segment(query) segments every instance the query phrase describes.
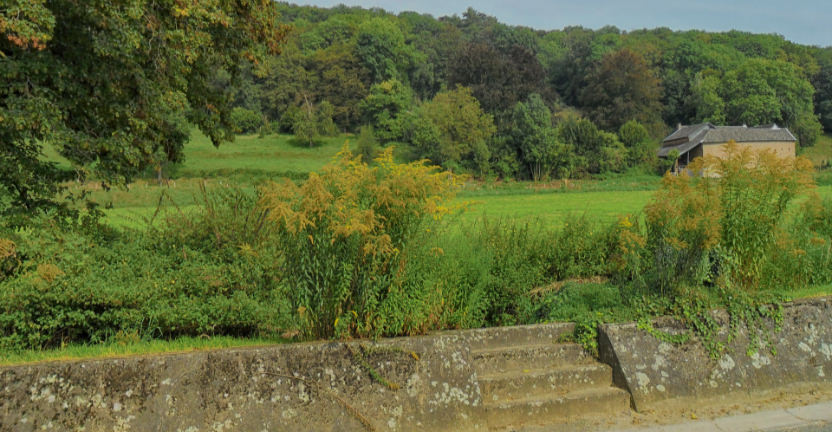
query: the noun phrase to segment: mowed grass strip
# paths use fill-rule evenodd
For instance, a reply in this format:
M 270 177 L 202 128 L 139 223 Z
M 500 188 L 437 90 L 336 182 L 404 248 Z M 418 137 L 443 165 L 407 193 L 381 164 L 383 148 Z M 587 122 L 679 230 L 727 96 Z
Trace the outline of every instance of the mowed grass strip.
M 484 217 L 490 219 L 538 220 L 547 225 L 559 226 L 571 216 L 582 216 L 597 222 L 613 222 L 621 216 L 640 213 L 652 196 L 654 191 L 601 191 L 597 192 L 571 192 L 559 193 L 555 192 L 531 194 L 503 194 L 470 198 L 461 197 L 456 199 L 456 205 L 468 202 L 468 208 L 460 218 L 462 222 L 471 222 Z

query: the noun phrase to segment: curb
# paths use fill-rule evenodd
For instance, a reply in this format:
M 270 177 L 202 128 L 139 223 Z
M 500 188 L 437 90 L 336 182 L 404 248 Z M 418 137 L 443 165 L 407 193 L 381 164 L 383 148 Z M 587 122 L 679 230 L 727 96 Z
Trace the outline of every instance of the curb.
M 683 432 L 706 431 L 740 432 L 798 430 L 804 428 L 822 427 L 828 425 L 832 426 L 832 400 L 822 403 L 805 406 L 764 411 L 748 414 L 725 417 L 708 420 L 702 420 L 670 425 L 623 429 L 616 432 Z

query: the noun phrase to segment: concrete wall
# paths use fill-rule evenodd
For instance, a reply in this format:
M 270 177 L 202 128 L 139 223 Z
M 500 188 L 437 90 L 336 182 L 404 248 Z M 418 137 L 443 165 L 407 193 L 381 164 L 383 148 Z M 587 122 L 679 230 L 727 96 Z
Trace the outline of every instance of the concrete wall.
M 740 148 L 750 148 L 755 151 L 772 150 L 778 157 L 795 157 L 796 153 L 795 142 L 791 141 L 771 141 L 767 142 L 747 142 L 737 143 Z M 726 144 L 706 144 L 702 145 L 702 153 L 706 156 L 713 156 L 721 158 L 726 158 Z
M 743 328 L 736 339 L 729 344 L 729 351 L 716 360 L 711 359 L 702 344 L 696 340 L 680 345 L 663 342 L 632 324 L 603 325 L 599 332 L 599 348 L 602 360 L 613 366 L 614 380 L 617 385 L 629 390 L 636 410 L 645 410 L 656 404 L 678 399 L 710 398 L 718 395 L 775 388 L 785 384 L 823 382 L 832 382 L 832 297 L 797 302 L 784 307 L 782 331 L 771 333 L 776 355 L 764 350 L 751 354 L 747 354 L 749 329 Z M 676 322 L 664 319 L 654 323 L 655 328 L 670 333 L 678 333 L 685 330 Z M 722 326 L 720 337 L 728 336 L 727 315 L 723 312 L 714 312 Z M 763 325 L 772 331 L 774 323 L 768 322 Z
M 353 355 L 361 343 L 313 343 L 282 346 L 0 367 L 0 431 L 183 431 L 345 431 L 368 430 L 393 431 L 442 430 L 466 431 L 487 430 L 482 413 L 482 396 L 470 349 L 506 341 L 519 343 L 517 327 L 448 332 L 424 337 L 391 339 L 364 345 L 370 347 L 360 362 Z M 615 384 L 630 391 L 636 409 L 642 410 L 664 401 L 703 398 L 734 392 L 773 388 L 785 383 L 832 381 L 832 297 L 799 302 L 785 307 L 782 331 L 772 334 L 776 355 L 762 351 L 747 356 L 748 330 L 744 329 L 721 358 L 712 361 L 701 344 L 694 340 L 682 345 L 665 344 L 633 324 L 603 325 L 599 335 L 601 359 L 613 366 Z M 572 324 L 549 324 L 527 328 L 523 334 L 532 341 L 572 330 Z M 655 327 L 671 333 L 683 330 L 676 322 L 658 319 Z M 363 361 L 393 384 L 393 389 L 372 378 Z M 727 323 L 727 315 L 716 311 L 717 318 Z
M 347 348 L 359 349 L 358 343 L 317 343 L 156 356 L 55 363 L 0 368 L 0 431 L 183 431 L 257 431 L 458 430 L 463 431 L 484 429 L 475 413 L 481 402 L 477 377 L 469 361 L 471 332 L 416 338 L 387 340 L 373 346 L 365 360 L 379 373 L 400 388 L 392 390 L 374 379 Z M 364 427 L 359 418 L 369 423 L 369 428 Z
M 476 371 L 471 361 L 471 349 L 506 340 L 516 340 L 519 334 L 535 340 L 573 330 L 573 324 L 556 323 L 534 326 L 453 331 L 422 337 L 389 339 L 377 342 L 327 342 L 97 360 L 0 367 L 0 431 L 129 431 L 133 432 L 270 431 L 403 431 L 443 430 L 464 431 L 487 430 L 482 412 L 482 398 Z M 392 389 L 373 378 L 364 362 L 392 384 Z M 354 355 L 362 346 L 368 348 L 358 360 Z

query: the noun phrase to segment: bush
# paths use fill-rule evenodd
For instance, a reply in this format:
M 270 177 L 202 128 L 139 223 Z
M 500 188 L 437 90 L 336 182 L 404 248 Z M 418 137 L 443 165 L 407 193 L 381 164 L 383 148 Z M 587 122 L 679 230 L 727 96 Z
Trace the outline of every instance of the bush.
M 376 158 L 379 151 L 378 143 L 375 137 L 373 127 L 368 125 L 369 126 L 362 126 L 360 130 L 357 145 L 357 154 L 364 163 L 370 164 Z
M 685 173 L 665 176 L 660 190 L 645 210 L 645 227 L 626 222 L 621 237 L 620 275 L 647 289 L 663 294 L 673 293 L 680 286 L 716 282 L 719 277 L 722 284 L 736 285 L 750 291 L 757 287 L 771 258 L 782 244 L 788 205 L 796 196 L 812 184 L 810 161 L 803 159 L 781 159 L 770 152 L 756 153 L 729 143 L 725 159 L 703 158 L 689 165 L 689 171 L 704 174 L 711 177 L 693 177 Z
M 473 244 L 469 244 L 471 249 L 485 254 L 490 258 L 487 264 L 488 278 L 484 283 L 486 306 L 485 321 L 491 325 L 516 325 L 517 299 L 546 281 L 551 256 L 554 251 L 554 240 L 552 234 L 543 229 L 539 224 L 525 224 L 503 221 L 492 223 L 484 219 L 474 232 L 467 233 L 473 240 Z
M 259 129 L 264 126 L 263 115 L 255 111 L 240 107 L 236 107 L 232 110 L 231 117 L 231 121 L 234 126 L 235 132 L 248 134 L 258 132 Z
M 463 327 L 493 325 L 509 325 L 524 322 L 523 313 L 530 292 L 557 280 L 608 274 L 607 258 L 617 245 L 614 230 L 600 230 L 585 218 L 570 218 L 562 230 L 553 230 L 538 222 L 521 223 L 508 220 L 491 221 L 484 219 L 474 225 L 467 225 L 444 235 L 435 249 L 442 251 L 441 258 L 430 260 L 422 268 L 418 277 L 434 289 L 452 296 L 457 301 L 452 308 L 457 313 L 445 322 L 449 325 Z
M 280 249 L 285 252 L 280 273 L 288 289 L 287 293 L 302 333 L 316 337 L 344 336 L 348 335 L 371 336 L 394 333 L 397 327 L 390 324 L 403 317 L 385 315 L 382 311 L 399 310 L 406 315 L 419 307 L 436 307 L 428 301 L 431 293 L 404 283 L 401 277 L 407 264 L 405 251 L 421 231 L 447 210 L 441 203 L 453 194 L 455 177 L 419 163 L 397 164 L 392 161 L 392 149 L 385 150 L 373 168 L 362 163 L 345 148 L 331 165 L 327 166 L 320 175 L 313 173 L 303 185 L 297 187 L 293 182 L 274 183 L 264 188 L 261 204 L 278 228 L 277 242 Z
M 797 289 L 811 285 L 824 285 L 832 283 L 832 199 L 821 200 L 817 195 L 812 194 L 801 207 L 799 214 L 787 229 L 781 232 L 777 240 L 777 246 L 772 252 L 771 258 L 763 269 L 762 287 L 770 289 Z
M 556 233 L 553 242 L 550 246 L 548 274 L 555 280 L 611 274 L 608 262 L 609 258 L 616 252 L 618 243 L 618 229 L 615 225 L 605 228 L 594 223 L 586 215 L 567 217 L 561 230 Z
M 12 274 L 18 266 L 19 262 L 16 245 L 13 241 L 4 238 L 0 238 L 0 282 L 1 282 Z
M 192 214 L 169 216 L 159 229 L 116 233 L 94 221 L 68 220 L 53 216 L 36 218 L 28 228 L 14 233 L 19 264 L 17 269 L 2 285 L 0 292 L 0 350 L 53 347 L 72 342 L 93 343 L 105 341 L 117 334 L 134 334 L 143 339 L 183 336 L 220 335 L 249 336 L 274 333 L 288 326 L 286 319 L 290 317 L 275 279 L 275 255 L 266 246 L 270 242 L 256 240 L 264 234 L 253 232 L 258 223 L 248 215 L 257 215 L 250 203 L 257 202 L 234 192 L 207 195 L 208 206 Z

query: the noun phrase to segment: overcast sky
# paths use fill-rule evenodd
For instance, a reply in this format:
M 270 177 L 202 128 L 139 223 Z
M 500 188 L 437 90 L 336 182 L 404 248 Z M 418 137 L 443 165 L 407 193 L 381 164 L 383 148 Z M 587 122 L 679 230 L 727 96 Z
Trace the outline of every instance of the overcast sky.
M 497 18 L 504 23 L 548 30 L 577 25 L 596 29 L 606 25 L 613 25 L 623 30 L 663 27 L 679 30 L 699 29 L 710 31 L 724 31 L 734 29 L 757 33 L 776 33 L 785 36 L 789 40 L 803 44 L 826 46 L 832 45 L 832 0 L 604 0 L 516 0 L 512 1 L 402 0 L 315 0 L 311 1 L 291 1 L 299 4 L 329 7 L 339 4 L 380 7 L 391 12 L 412 11 L 440 16 L 457 14 L 461 15 L 469 6 Z

